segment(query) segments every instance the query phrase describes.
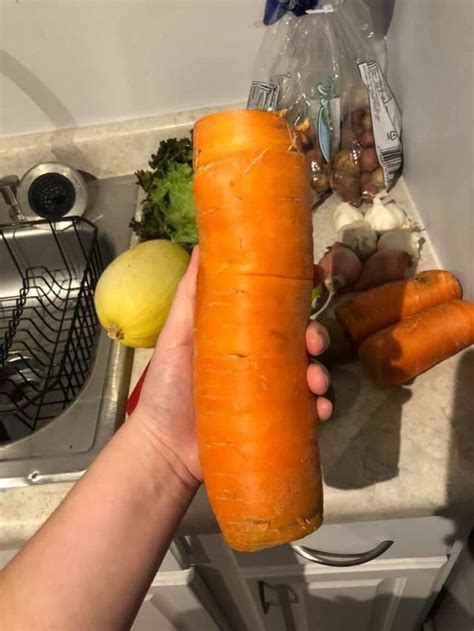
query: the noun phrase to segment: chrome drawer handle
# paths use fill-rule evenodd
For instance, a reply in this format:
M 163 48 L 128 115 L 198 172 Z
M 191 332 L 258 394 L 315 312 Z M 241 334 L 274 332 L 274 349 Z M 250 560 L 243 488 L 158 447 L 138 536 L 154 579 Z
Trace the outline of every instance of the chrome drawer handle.
M 358 553 L 334 553 L 317 550 L 303 546 L 293 544 L 292 548 L 298 555 L 309 561 L 324 565 L 338 567 L 348 567 L 363 564 L 376 558 L 383 554 L 388 548 L 392 546 L 394 542 L 389 540 L 385 540 L 369 551 Z

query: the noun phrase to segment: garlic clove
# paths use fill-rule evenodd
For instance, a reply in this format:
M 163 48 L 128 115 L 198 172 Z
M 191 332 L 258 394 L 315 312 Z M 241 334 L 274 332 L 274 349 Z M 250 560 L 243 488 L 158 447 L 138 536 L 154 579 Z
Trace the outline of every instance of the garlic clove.
M 393 201 L 383 203 L 381 199 L 375 198 L 372 206 L 365 215 L 364 219 L 376 232 L 383 233 L 390 230 L 398 229 L 403 227 L 407 228 L 411 226 L 411 223 L 405 212 Z
M 334 210 L 332 218 L 334 228 L 337 233 L 345 226 L 359 220 L 363 220 L 364 216 L 361 211 L 350 204 L 346 202 L 341 204 Z
M 420 258 L 422 246 L 424 242 L 423 238 L 418 232 L 414 232 L 409 228 L 400 228 L 395 230 L 389 231 L 381 235 L 377 245 L 377 250 L 389 249 L 402 250 L 406 252 L 412 257 L 413 263 L 417 263 Z

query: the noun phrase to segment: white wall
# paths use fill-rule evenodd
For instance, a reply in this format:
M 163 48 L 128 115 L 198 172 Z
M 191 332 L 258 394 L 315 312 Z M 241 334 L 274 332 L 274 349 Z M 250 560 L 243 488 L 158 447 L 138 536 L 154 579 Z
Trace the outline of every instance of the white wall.
M 0 136 L 84 125 L 150 115 L 200 106 L 229 103 L 246 99 L 254 58 L 264 31 L 260 23 L 264 0 L 105 0 L 97 1 L 75 0 L 0 0 L 0 85 Z
M 0 113 L 0 136 L 145 116 L 200 106 L 231 103 L 246 98 L 254 59 L 264 31 L 260 21 L 265 0 L 98 0 L 0 0 Z M 390 80 L 403 111 L 405 158 L 405 176 L 444 266 L 460 274 L 468 296 L 474 300 L 474 257 L 471 253 L 474 235 L 473 92 L 473 22 L 474 0 L 396 0 L 388 41 Z M 369 0 L 379 26 L 390 16 L 394 0 Z
M 404 172 L 411 193 L 419 208 L 442 264 L 461 277 L 467 298 L 474 300 L 474 140 L 474 0 L 397 0 L 388 37 L 389 78 L 402 110 L 405 165 Z

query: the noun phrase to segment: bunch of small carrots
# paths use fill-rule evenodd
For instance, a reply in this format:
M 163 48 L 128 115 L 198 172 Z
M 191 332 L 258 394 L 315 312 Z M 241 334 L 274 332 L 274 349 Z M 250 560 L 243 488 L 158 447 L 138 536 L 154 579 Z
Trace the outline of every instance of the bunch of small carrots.
M 338 307 L 335 314 L 353 344 L 357 346 L 362 367 L 379 387 L 393 387 L 403 385 L 430 368 L 474 343 L 474 304 L 462 299 L 462 287 L 457 278 L 446 270 L 429 270 L 420 273 L 412 279 L 389 283 L 357 295 Z

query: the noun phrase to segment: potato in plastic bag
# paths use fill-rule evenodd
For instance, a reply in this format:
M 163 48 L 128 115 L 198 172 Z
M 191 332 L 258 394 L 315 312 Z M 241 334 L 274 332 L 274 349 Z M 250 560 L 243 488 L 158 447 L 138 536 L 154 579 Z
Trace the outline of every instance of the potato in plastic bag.
M 342 200 L 359 207 L 362 202 L 371 202 L 376 195 L 392 186 L 401 170 L 402 156 L 400 111 L 380 69 L 373 44 L 373 33 L 369 10 L 361 0 L 336 0 L 319 4 L 317 9 L 299 17 L 289 13 L 267 29 L 257 57 L 247 108 L 284 111 L 289 122 L 297 125 L 306 124 L 306 155 L 311 167 L 311 176 L 317 204 L 333 190 Z

